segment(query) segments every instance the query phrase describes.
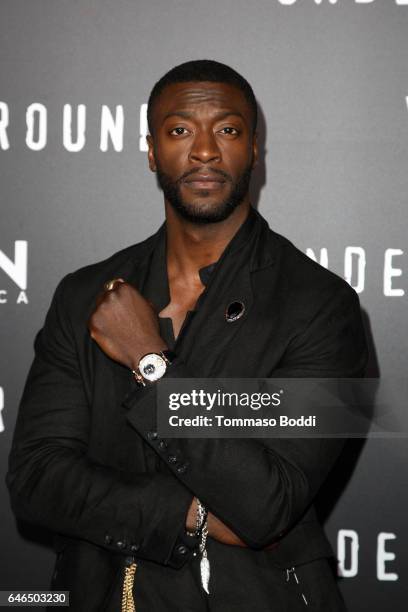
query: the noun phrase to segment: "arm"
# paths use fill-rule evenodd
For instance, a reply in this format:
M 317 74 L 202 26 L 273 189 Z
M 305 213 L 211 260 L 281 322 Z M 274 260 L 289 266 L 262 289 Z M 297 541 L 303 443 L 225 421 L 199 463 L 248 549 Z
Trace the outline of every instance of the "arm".
M 255 548 L 262 548 L 288 531 L 301 517 L 311 503 L 341 451 L 344 443 L 342 439 L 268 439 L 260 441 L 247 439 L 167 439 L 164 452 L 160 447 L 160 439 L 147 441 L 166 463 L 169 456 L 177 456 L 177 463 L 168 463 L 175 475 L 199 497 L 210 511 L 248 545 Z M 291 343 L 281 366 L 272 373 L 274 377 L 355 377 L 363 375 L 367 354 L 357 294 L 346 285 L 342 285 L 327 301 Z M 151 389 L 137 390 L 126 401 L 129 420 L 146 440 L 147 432 L 155 428 L 155 391 Z M 193 377 L 186 364 L 177 359 L 169 370 L 169 376 L 185 378 Z M 137 410 L 134 403 L 138 397 Z
M 70 281 L 67 277 L 61 282 L 56 291 L 43 328 L 35 340 L 35 356 L 25 388 L 16 424 L 6 480 L 10 492 L 12 508 L 18 518 L 44 526 L 62 534 L 87 540 L 104 548 L 125 554 L 137 552 L 137 556 L 178 567 L 188 559 L 188 555 L 177 555 L 177 535 L 183 525 L 192 497 L 191 492 L 169 472 L 156 474 L 136 473 L 131 474 L 90 461 L 87 454 L 90 425 L 90 414 L 79 369 L 75 345 L 68 315 L 64 308 L 67 302 L 66 288 Z
M 108 356 L 126 366 L 132 370 L 136 369 L 140 359 L 146 353 L 158 352 L 167 348 L 163 340 L 160 336 L 157 315 L 150 304 L 132 287 L 119 277 L 112 285 L 112 289 L 98 295 L 97 306 L 89 321 L 89 328 L 91 336 Z M 248 546 L 216 517 L 212 513 L 208 513 L 208 532 L 210 536 L 226 544 Z M 190 531 L 195 531 L 197 504 L 193 497 L 186 517 L 185 528 Z

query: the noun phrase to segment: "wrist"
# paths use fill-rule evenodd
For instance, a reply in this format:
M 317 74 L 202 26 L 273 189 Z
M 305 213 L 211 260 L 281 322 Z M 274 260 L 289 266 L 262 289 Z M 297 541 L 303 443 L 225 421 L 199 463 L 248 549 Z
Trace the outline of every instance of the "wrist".
M 194 497 L 188 512 L 186 523 L 186 532 L 188 535 L 197 537 L 200 536 L 201 532 L 203 528 L 206 523 L 208 514 L 206 509 L 198 499 L 199 498 Z
M 195 497 L 194 497 L 189 508 L 187 515 L 185 528 L 187 532 L 191 533 L 195 533 L 196 529 L 197 504 L 196 499 Z
M 133 376 L 138 384 L 144 387 L 148 384 L 155 383 L 165 375 L 168 367 L 172 362 L 175 357 L 175 353 L 165 348 L 156 352 L 147 352 L 140 360 L 137 367 L 132 370 Z

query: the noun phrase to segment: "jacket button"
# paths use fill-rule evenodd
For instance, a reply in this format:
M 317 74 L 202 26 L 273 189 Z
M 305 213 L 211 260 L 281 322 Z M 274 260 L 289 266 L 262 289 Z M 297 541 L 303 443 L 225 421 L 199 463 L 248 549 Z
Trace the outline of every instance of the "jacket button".
M 186 546 L 183 545 L 179 545 L 177 548 L 177 552 L 181 555 L 185 555 L 187 553 L 187 549 Z
M 153 431 L 149 431 L 147 434 L 148 441 L 149 440 L 156 440 L 158 436 L 157 432 Z
M 159 450 L 164 451 L 167 447 L 167 443 L 163 440 L 161 440 L 158 444 L 158 446 Z
M 177 467 L 177 472 L 183 474 L 181 473 L 185 473 L 187 470 L 187 465 L 185 464 L 183 464 Z
M 110 545 L 112 543 L 113 539 L 111 535 L 107 534 L 106 533 L 104 540 L 107 545 Z
M 125 547 L 125 543 L 122 541 L 120 540 L 116 542 L 117 549 L 118 548 L 123 549 Z
M 131 552 L 135 553 L 136 552 L 138 551 L 140 547 L 139 546 L 138 544 L 131 544 L 130 548 Z
M 169 463 L 173 464 L 177 463 L 177 457 L 174 455 L 169 455 L 168 458 Z

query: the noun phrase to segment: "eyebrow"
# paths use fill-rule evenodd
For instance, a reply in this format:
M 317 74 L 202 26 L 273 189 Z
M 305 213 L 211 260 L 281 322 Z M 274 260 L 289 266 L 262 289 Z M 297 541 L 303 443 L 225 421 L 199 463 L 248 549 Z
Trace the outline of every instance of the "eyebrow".
M 165 115 L 163 121 L 164 121 L 171 117 L 180 117 L 188 119 L 193 117 L 193 114 L 185 111 L 178 111 L 170 112 Z M 245 121 L 244 116 L 240 113 L 236 111 L 226 111 L 218 114 L 215 118 L 217 120 L 221 120 L 229 116 L 236 116 L 240 118 Z

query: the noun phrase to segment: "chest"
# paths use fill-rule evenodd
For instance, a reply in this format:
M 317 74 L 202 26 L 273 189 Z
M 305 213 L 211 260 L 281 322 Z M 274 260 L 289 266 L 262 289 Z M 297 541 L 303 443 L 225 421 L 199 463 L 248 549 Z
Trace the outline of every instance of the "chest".
M 174 336 L 176 340 L 188 312 L 193 310 L 199 297 L 204 289 L 204 285 L 196 283 L 178 283 L 170 283 L 170 294 L 171 298 L 169 303 L 163 308 L 159 314 L 160 317 L 167 317 L 172 320 Z

